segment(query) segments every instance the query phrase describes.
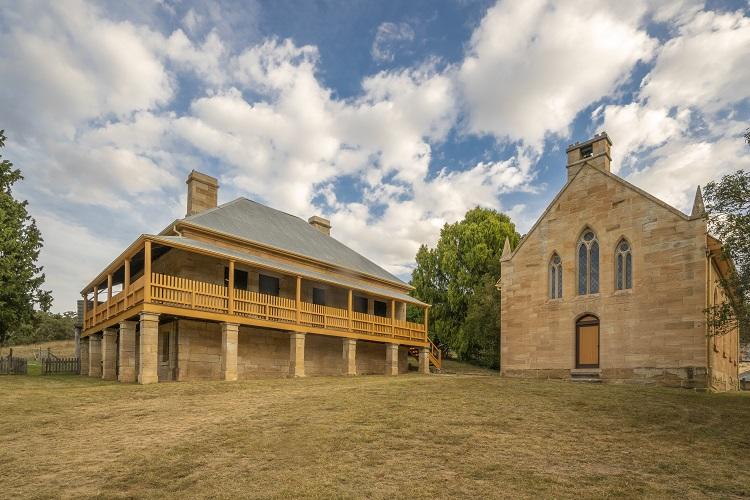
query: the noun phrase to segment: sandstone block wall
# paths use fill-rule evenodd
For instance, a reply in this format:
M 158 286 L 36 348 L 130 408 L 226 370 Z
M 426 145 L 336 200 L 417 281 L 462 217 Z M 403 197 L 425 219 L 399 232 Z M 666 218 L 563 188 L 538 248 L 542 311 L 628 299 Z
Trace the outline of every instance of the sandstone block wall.
M 222 336 L 220 324 L 216 323 L 188 320 L 177 320 L 177 380 L 220 380 L 222 376 Z M 237 356 L 237 376 L 239 380 L 257 377 L 288 377 L 290 372 L 290 333 L 265 329 L 240 326 L 238 335 Z M 343 338 L 306 334 L 305 339 L 305 376 L 340 375 L 344 374 Z M 357 374 L 384 374 L 386 357 L 385 344 L 357 340 L 355 355 Z M 408 348 L 400 346 L 398 353 L 399 373 L 406 373 L 408 369 Z
M 741 355 L 739 348 L 739 329 L 735 328 L 732 332 L 711 336 L 708 340 L 708 351 L 710 358 L 710 385 L 713 390 L 722 391 L 739 390 L 739 359 Z M 711 306 L 717 306 L 729 300 L 719 282 L 719 274 L 713 258 L 709 270 L 709 282 L 710 288 L 709 299 Z
M 290 341 L 288 333 L 241 326 L 239 335 L 238 354 L 238 379 L 244 379 L 258 377 L 285 377 L 289 375 L 290 352 Z
M 585 168 L 554 203 L 511 260 L 502 263 L 501 370 L 508 375 L 518 375 L 526 371 L 530 376 L 543 373 L 566 377 L 575 366 L 575 322 L 583 314 L 594 314 L 600 318 L 600 365 L 603 376 L 641 377 L 640 369 L 706 368 L 706 344 L 704 315 L 706 292 L 705 223 L 701 220 L 689 220 L 592 168 Z M 587 226 L 595 232 L 600 244 L 600 293 L 587 296 L 577 295 L 577 246 L 580 236 Z M 623 236 L 631 243 L 633 258 L 633 289 L 625 291 L 615 291 L 615 248 Z M 556 251 L 563 261 L 563 299 L 549 299 L 549 261 Z
M 180 319 L 177 323 L 177 380 L 221 380 L 221 327 L 219 323 L 206 322 Z

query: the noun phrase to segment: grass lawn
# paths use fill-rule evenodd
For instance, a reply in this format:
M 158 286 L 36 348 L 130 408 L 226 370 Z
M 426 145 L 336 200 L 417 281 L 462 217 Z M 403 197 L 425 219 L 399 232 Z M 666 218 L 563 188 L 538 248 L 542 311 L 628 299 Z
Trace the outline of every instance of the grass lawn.
M 512 380 L 483 375 L 410 376 L 375 376 L 162 384 L 149 386 L 123 385 L 80 377 L 0 377 L 1 440 L 0 445 L 0 496 L 7 498 L 44 497 L 220 497 L 409 498 L 656 497 L 696 498 L 708 495 L 729 498 L 750 495 L 750 393 L 716 395 L 656 388 Z

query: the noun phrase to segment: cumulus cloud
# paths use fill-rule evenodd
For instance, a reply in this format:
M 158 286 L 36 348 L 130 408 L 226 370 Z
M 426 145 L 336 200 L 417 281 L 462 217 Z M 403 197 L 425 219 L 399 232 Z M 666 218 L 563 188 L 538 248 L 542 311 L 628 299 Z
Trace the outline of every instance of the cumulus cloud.
M 490 9 L 472 36 L 468 53 L 459 70 L 458 77 L 468 108 L 467 131 L 526 143 L 540 150 L 546 134 L 567 135 L 568 128 L 576 114 L 592 103 L 611 93 L 625 80 L 636 63 L 651 59 L 657 44 L 639 24 L 646 11 L 643 5 L 636 3 L 586 1 L 551 4 L 543 0 L 534 0 L 523 2 L 499 2 Z
M 194 6 L 165 24 L 111 19 L 99 6 L 74 0 L 64 4 L 10 4 L 2 14 L 8 19 L 0 34 L 0 57 L 7 66 L 0 92 L 0 104 L 11 138 L 8 155 L 22 167 L 27 178 L 20 191 L 30 198 L 47 243 L 42 258 L 61 310 L 71 307 L 80 287 L 140 232 L 155 231 L 184 212 L 184 181 L 192 167 L 220 177 L 222 202 L 242 194 L 303 217 L 318 213 L 331 218 L 335 237 L 405 278 L 420 243 L 434 244 L 443 225 L 458 220 L 475 205 L 504 209 L 528 226 L 533 216 L 522 202 L 505 206 L 503 194 L 533 191 L 544 140 L 551 135 L 564 136 L 580 111 L 618 93 L 639 62 L 653 65 L 634 101 L 600 105 L 592 118 L 615 138 L 616 163 L 636 182 L 677 204 L 684 202 L 687 186 L 743 164 L 732 160 L 740 152 L 730 138 L 741 126 L 740 119 L 719 120 L 749 92 L 741 83 L 747 81 L 746 20 L 740 13 L 700 13 L 692 0 L 660 3 L 603 3 L 500 2 L 489 10 L 468 41 L 464 59 L 452 65 L 431 56 L 410 67 L 394 67 L 362 77 L 360 93 L 343 99 L 325 83 L 319 48 L 273 37 L 239 45 L 228 19 L 257 22 L 257 16 L 228 15 L 215 6 Z M 469 135 L 490 136 L 507 151 L 501 157 L 492 149 L 480 160 L 456 166 L 434 154 L 447 141 L 464 139 Z M 380 64 L 390 62 L 416 37 L 409 23 L 383 23 L 377 28 L 370 55 Z M 675 27 L 672 39 L 661 45 L 645 31 L 650 20 Z M 716 68 L 704 46 L 720 46 L 727 68 Z M 680 80 L 690 79 L 696 99 L 674 97 Z M 697 135 L 695 123 L 711 123 L 713 133 Z
M 405 43 L 414 41 L 415 33 L 412 27 L 406 22 L 395 23 L 391 22 L 384 22 L 378 26 L 371 49 L 371 54 L 374 60 L 379 63 L 390 62 L 394 60 L 397 52 Z
M 748 155 L 743 151 L 742 132 L 747 125 L 732 118 L 741 112 L 750 97 L 750 88 L 747 84 L 750 74 L 750 20 L 741 12 L 724 13 L 694 11 L 692 16 L 680 15 L 676 34 L 659 49 L 652 68 L 644 78 L 634 103 L 607 105 L 593 114 L 614 139 L 613 158 L 616 170 L 624 167 L 629 179 L 685 211 L 690 208 L 695 187 L 735 170 L 748 167 Z

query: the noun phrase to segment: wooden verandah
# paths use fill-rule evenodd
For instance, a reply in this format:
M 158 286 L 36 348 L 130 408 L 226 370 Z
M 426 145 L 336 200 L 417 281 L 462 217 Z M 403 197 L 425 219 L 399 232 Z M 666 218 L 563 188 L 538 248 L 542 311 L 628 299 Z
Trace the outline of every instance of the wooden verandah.
M 108 267 L 92 285 L 84 291 L 84 336 L 109 328 L 142 312 L 147 312 L 187 318 L 333 336 L 430 348 L 430 361 L 437 367 L 441 366 L 441 352 L 428 338 L 429 305 L 422 305 L 424 322 L 416 323 L 396 318 L 396 299 L 384 295 L 379 298 L 390 301 L 390 315 L 386 317 L 354 311 L 352 305 L 353 293 L 359 290 L 373 296 L 371 291 L 349 286 L 347 309 L 301 301 L 301 283 L 304 276 L 296 275 L 296 297 L 288 298 L 234 288 L 234 266 L 243 259 L 230 258 L 214 252 L 174 244 L 169 246 L 226 260 L 229 269 L 227 285 L 223 285 L 152 271 L 152 249 L 155 242 L 143 235 Z M 115 273 L 122 274 L 122 287 L 118 290 L 112 290 Z M 142 254 L 137 263 L 136 279 L 131 281 L 132 264 L 134 259 Z M 106 276 L 106 300 L 98 301 L 103 291 L 103 276 Z M 249 266 L 260 267 L 256 262 L 249 262 Z M 157 241 L 158 246 L 165 246 L 164 241 Z M 269 267 L 271 271 L 285 272 Z M 90 292 L 93 300 L 87 299 Z

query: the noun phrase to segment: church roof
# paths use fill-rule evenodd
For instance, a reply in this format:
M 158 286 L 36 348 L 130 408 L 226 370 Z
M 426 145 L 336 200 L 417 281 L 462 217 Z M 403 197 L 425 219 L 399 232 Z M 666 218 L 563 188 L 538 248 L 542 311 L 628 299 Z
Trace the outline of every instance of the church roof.
M 346 269 L 378 278 L 402 286 L 409 286 L 398 278 L 373 262 L 332 237 L 321 232 L 307 222 L 300 218 L 242 197 L 212 209 L 184 218 L 180 222 L 251 241 L 258 244 L 302 256 L 337 267 Z
M 619 176 L 584 163 L 580 170 L 570 179 L 550 203 L 529 231 L 519 243 L 508 260 L 511 260 L 518 252 L 551 209 L 584 170 L 590 169 L 615 181 L 646 198 L 677 216 L 685 220 L 693 220 L 701 218 L 703 215 L 693 216 L 689 216 L 678 209 L 649 193 L 628 182 Z

